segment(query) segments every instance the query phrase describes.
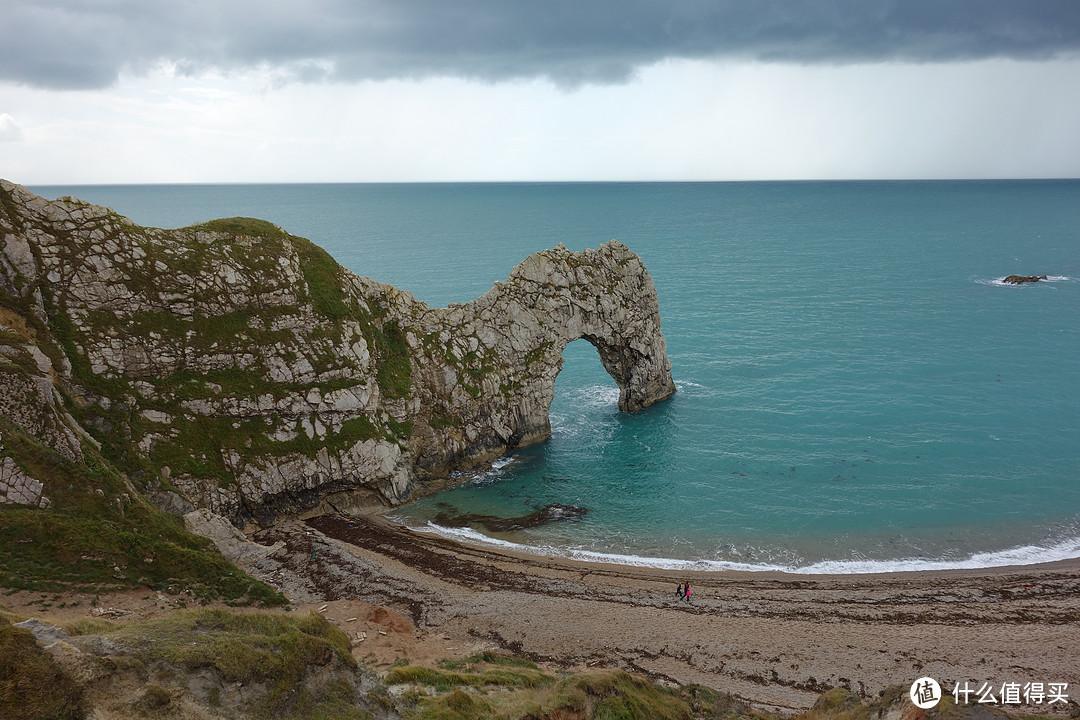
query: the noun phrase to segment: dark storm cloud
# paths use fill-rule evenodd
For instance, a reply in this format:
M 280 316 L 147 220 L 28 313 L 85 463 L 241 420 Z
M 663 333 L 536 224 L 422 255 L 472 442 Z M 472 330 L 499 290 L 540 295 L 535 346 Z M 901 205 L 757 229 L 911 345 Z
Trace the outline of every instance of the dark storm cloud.
M 1040 59 L 1075 53 L 1080 46 L 1080 0 L 291 0 L 170 0 L 164 3 L 139 0 L 0 0 L 0 79 L 51 88 L 100 88 L 113 83 L 122 70 L 139 72 L 161 61 L 175 62 L 182 71 L 193 73 L 212 68 L 226 71 L 263 65 L 282 69 L 296 81 L 377 79 L 450 75 L 492 80 L 545 77 L 566 85 L 625 80 L 638 67 L 667 58 L 726 58 L 805 63 L 844 63 L 874 61 L 936 62 L 1000 57 Z

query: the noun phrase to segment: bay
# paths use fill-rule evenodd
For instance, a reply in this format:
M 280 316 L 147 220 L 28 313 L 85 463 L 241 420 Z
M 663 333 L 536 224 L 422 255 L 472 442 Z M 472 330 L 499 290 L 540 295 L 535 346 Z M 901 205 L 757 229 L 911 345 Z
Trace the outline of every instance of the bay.
M 259 216 L 316 242 L 352 271 L 406 289 L 435 306 L 477 298 L 530 253 L 562 242 L 574 251 L 617 238 L 641 255 L 656 284 L 678 392 L 671 400 L 630 416 L 616 411 L 616 387 L 585 340 L 569 345 L 552 409 L 553 434 L 547 442 L 515 452 L 488 473 L 394 511 L 406 523 L 480 541 L 507 543 L 539 552 L 653 565 L 849 572 L 990 565 L 1080 556 L 1080 327 L 1080 180 L 1043 181 L 132 186 L 34 187 L 46 198 L 69 194 L 110 207 L 142 224 L 173 228 L 219 217 Z M 521 516 L 553 503 L 588 508 L 586 516 L 511 533 L 432 527 L 438 512 Z M 1048 274 L 1050 281 L 1014 287 L 1000 282 L 1006 274 Z

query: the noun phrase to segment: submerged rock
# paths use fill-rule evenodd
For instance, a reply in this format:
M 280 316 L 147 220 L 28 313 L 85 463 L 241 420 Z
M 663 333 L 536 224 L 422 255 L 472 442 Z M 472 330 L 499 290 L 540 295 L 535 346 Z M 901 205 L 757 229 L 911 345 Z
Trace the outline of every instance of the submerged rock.
M 441 511 L 434 516 L 433 520 L 436 524 L 451 528 L 469 527 L 479 525 L 492 532 L 504 532 L 520 530 L 541 526 L 552 522 L 581 519 L 590 511 L 586 508 L 575 506 L 553 503 L 538 509 L 531 513 L 517 517 L 507 518 L 491 515 L 472 513 L 457 513 L 447 510 Z

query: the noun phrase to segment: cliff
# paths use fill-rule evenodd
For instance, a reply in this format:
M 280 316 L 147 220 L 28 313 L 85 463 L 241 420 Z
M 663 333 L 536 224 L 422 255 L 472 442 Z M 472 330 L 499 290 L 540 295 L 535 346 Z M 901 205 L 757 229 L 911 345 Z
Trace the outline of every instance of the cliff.
M 52 203 L 13 183 L 0 183 L 0 416 L 70 460 L 81 461 L 85 437 L 139 490 L 173 512 L 202 507 L 240 524 L 262 524 L 324 503 L 401 502 L 426 481 L 489 460 L 515 447 L 543 439 L 550 431 L 548 412 L 566 344 L 582 337 L 592 343 L 620 389 L 619 408 L 632 413 L 674 393 L 654 284 L 639 258 L 616 240 L 578 254 L 559 246 L 530 256 L 485 295 L 466 304 L 433 309 L 404 291 L 356 275 L 339 266 L 324 250 L 265 221 L 236 218 L 175 230 L 141 227 L 110 210 L 66 197 Z M 0 438 L 0 501 L 47 507 L 50 479 L 31 476 Z

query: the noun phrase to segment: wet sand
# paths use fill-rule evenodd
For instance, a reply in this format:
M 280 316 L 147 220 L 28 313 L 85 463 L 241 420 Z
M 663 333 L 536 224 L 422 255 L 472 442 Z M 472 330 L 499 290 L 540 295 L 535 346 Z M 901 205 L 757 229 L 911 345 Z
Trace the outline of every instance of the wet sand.
M 284 540 L 285 549 L 249 571 L 279 587 L 298 604 L 351 601 L 389 607 L 413 621 L 412 643 L 400 647 L 429 657 L 436 645 L 445 657 L 464 656 L 482 649 L 497 649 L 565 668 L 620 667 L 663 682 L 704 684 L 765 707 L 794 711 L 809 707 L 821 692 L 841 684 L 869 698 L 893 683 L 907 685 L 920 676 L 934 676 L 948 692 L 957 683 L 1068 682 L 1074 704 L 1080 697 L 1080 560 L 1007 568 L 855 575 L 669 571 L 539 557 L 458 543 L 432 534 L 413 532 L 378 516 L 352 517 L 329 515 L 291 522 L 255 534 L 264 545 Z M 691 582 L 691 602 L 675 597 L 677 583 Z M 1023 710 L 1045 712 L 1048 708 L 1031 706 Z

